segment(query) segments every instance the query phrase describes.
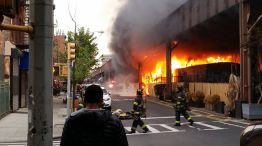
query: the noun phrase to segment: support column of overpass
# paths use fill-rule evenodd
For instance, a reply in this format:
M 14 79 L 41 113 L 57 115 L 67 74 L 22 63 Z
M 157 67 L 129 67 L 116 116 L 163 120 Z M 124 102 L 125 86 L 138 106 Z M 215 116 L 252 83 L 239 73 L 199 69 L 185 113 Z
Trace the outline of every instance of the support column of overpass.
M 240 70 L 240 77 L 241 81 L 240 88 L 240 96 L 241 100 L 248 100 L 250 104 L 251 100 L 251 91 L 250 87 L 251 83 L 251 76 L 250 61 L 250 57 L 248 57 L 249 52 L 248 43 L 248 35 L 247 37 L 248 28 L 247 23 L 248 25 L 248 16 L 250 12 L 250 7 L 249 2 L 245 0 L 241 0 L 239 8 L 240 22 L 239 21 L 240 27 L 240 65 L 241 63 Z
M 239 21 L 240 27 L 240 57 L 241 61 L 240 78 L 241 78 L 240 93 L 241 100 L 248 101 L 248 103 L 252 103 L 257 102 L 257 99 L 256 88 L 260 81 L 259 80 L 259 73 L 258 50 L 260 46 L 259 45 L 259 41 L 261 41 L 258 34 L 257 33 L 257 28 L 261 29 L 262 25 L 261 20 L 258 20 L 262 13 L 262 7 L 261 9 L 262 2 L 259 0 L 241 0 L 240 3 L 239 7 L 240 23 Z

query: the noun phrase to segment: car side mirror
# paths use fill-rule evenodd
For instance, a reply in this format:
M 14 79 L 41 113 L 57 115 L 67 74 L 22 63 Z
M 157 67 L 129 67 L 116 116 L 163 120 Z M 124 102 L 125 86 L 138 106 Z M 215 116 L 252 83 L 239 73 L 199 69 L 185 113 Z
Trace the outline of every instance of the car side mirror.
M 111 92 L 108 92 L 109 95 L 111 95 Z

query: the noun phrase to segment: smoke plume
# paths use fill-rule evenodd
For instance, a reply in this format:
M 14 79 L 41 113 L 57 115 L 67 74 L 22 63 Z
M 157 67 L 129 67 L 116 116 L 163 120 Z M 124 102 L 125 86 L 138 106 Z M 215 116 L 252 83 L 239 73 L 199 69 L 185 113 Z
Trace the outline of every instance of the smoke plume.
M 144 37 L 146 33 L 156 25 L 166 18 L 166 17 L 180 6 L 188 0 L 126 0 L 125 4 L 121 8 L 115 20 L 113 25 L 112 36 L 110 46 L 111 50 L 114 54 L 113 59 L 115 69 L 118 73 L 127 74 L 135 74 L 138 67 L 138 63 L 141 63 L 146 55 L 148 55 L 157 50 L 147 48 L 146 42 L 150 42 L 154 41 L 153 36 L 152 39 Z

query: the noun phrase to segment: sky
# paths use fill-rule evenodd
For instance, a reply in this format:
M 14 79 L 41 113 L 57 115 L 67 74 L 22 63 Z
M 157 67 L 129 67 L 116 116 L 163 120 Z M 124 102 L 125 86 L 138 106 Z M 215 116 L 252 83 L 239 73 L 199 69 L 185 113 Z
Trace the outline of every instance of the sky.
M 67 31 L 74 31 L 74 23 L 70 17 L 70 13 L 76 22 L 78 27 L 84 27 L 94 33 L 97 38 L 96 42 L 98 45 L 99 51 L 99 55 L 106 54 L 110 54 L 109 46 L 110 38 L 111 27 L 113 23 L 116 16 L 118 10 L 121 6 L 124 0 L 54 0 L 55 8 L 54 14 L 55 32 L 63 32 L 67 35 Z M 105 33 L 98 33 L 95 31 L 102 31 Z

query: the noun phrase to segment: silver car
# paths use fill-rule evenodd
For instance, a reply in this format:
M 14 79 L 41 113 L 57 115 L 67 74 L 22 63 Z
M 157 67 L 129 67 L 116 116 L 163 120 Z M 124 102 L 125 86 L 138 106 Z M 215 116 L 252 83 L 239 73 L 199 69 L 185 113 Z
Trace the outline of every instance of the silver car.
M 103 91 L 103 101 L 104 107 L 103 105 L 104 109 L 111 110 L 111 100 L 110 93 L 103 87 L 101 87 Z

